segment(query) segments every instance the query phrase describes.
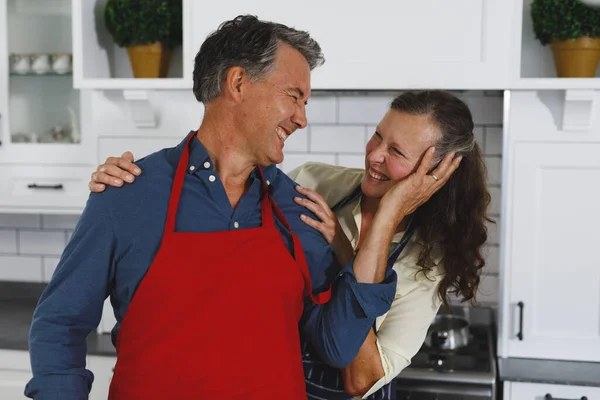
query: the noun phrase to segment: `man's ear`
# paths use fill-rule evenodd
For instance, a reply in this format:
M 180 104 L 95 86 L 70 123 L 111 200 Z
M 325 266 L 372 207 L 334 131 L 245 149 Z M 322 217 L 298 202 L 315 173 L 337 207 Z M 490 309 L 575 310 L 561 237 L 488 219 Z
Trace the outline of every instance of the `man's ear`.
M 227 73 L 224 87 L 223 92 L 231 99 L 237 102 L 239 102 L 242 98 L 245 87 L 249 81 L 245 69 L 239 66 L 230 67 Z

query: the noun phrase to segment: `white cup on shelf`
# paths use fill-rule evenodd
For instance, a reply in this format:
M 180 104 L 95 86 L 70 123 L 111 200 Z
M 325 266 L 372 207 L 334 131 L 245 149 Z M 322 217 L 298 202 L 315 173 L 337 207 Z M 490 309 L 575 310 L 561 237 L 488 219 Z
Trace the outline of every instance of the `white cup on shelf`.
M 71 54 L 65 53 L 55 53 L 52 58 L 52 70 L 57 74 L 66 74 L 72 70 Z
M 19 74 L 26 74 L 31 72 L 31 57 L 26 54 L 11 54 L 10 58 L 11 62 L 11 68 L 14 73 Z
M 51 71 L 50 56 L 47 54 L 34 54 L 32 57 L 32 62 L 31 69 L 37 74 L 45 74 Z

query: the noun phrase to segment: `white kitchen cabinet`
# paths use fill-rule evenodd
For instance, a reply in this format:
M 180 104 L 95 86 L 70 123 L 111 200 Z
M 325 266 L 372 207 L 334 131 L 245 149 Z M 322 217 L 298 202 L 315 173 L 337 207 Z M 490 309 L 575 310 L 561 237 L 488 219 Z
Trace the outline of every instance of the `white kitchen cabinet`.
M 113 369 L 116 363 L 116 357 L 108 356 L 95 356 L 87 356 L 87 368 L 94 373 L 94 380 L 90 394 L 89 400 L 107 400 L 113 373 Z
M 600 214 L 598 207 L 600 195 L 600 121 L 596 121 L 588 131 L 568 131 L 560 129 L 559 94 L 528 92 L 509 95 L 508 115 L 503 155 L 504 169 L 502 213 L 503 217 L 502 250 L 499 357 L 513 357 L 600 362 L 600 253 L 598 249 Z
M 600 387 L 579 386 L 567 385 L 561 385 L 541 383 L 517 382 L 505 382 L 504 387 L 503 400 L 581 400 L 600 400 Z
M 209 9 L 201 2 L 194 2 L 191 10 L 193 14 L 192 49 L 198 49 L 208 34 L 213 31 L 223 22 L 240 14 L 252 14 L 261 19 L 275 21 L 307 31 L 320 43 L 326 59 L 325 64 L 312 73 L 312 89 L 339 89 L 390 90 L 420 88 L 459 89 L 485 89 L 504 88 L 507 82 L 510 57 L 511 19 L 514 2 L 479 0 L 388 0 L 373 2 L 351 2 L 339 0 L 308 0 L 293 8 L 288 3 L 274 0 L 233 0 L 228 2 L 214 2 Z
M 24 390 L 26 385 L 32 376 L 28 352 L 24 351 L 8 350 L 0 349 L 0 392 L 2 400 L 20 400 L 25 399 Z
M 68 69 L 62 70 L 56 61 L 60 57 L 70 58 L 71 51 L 70 0 L 27 1 L 17 0 L 0 0 L 0 86 L 0 189 L 0 212 L 48 212 L 79 213 L 85 204 L 87 196 L 87 178 L 81 186 L 69 186 L 82 176 L 77 168 L 86 168 L 88 177 L 95 162 L 95 138 L 81 133 L 83 129 L 81 116 L 86 109 L 86 99 L 90 95 L 73 89 L 72 75 Z M 56 176 L 57 169 L 64 168 L 61 177 Z M 67 182 L 60 188 L 61 178 Z

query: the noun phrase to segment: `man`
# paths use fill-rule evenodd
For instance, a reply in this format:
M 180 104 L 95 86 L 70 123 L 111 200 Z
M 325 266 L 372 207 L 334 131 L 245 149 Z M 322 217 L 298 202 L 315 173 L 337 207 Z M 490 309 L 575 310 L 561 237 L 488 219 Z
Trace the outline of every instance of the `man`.
M 30 352 L 34 376 L 24 392 L 30 398 L 71 400 L 87 398 L 93 377 L 85 368 L 86 336 L 98 325 L 104 300 L 110 295 L 117 322 L 111 336 L 118 351 L 109 399 L 233 398 L 306 399 L 297 323 L 325 361 L 341 368 L 353 360 L 376 318 L 388 310 L 395 293 L 395 274 L 390 270 L 383 280 L 367 278 L 381 275 L 367 250 L 346 266 L 337 265 L 332 251 L 322 236 L 299 219 L 306 209 L 294 202 L 296 184 L 273 165 L 282 162 L 284 141 L 297 129 L 306 127 L 305 105 L 310 93 L 310 71 L 324 61 L 319 46 L 306 32 L 242 15 L 224 23 L 202 45 L 194 63 L 194 95 L 206 107 L 203 121 L 197 132 L 191 132 L 177 147 L 158 151 L 137 163 L 147 173 L 137 178 L 137 184 L 115 191 L 92 194 L 54 274 L 35 311 L 30 334 Z M 387 256 L 387 243 L 372 243 L 372 250 Z M 358 283 L 353 270 L 373 271 Z

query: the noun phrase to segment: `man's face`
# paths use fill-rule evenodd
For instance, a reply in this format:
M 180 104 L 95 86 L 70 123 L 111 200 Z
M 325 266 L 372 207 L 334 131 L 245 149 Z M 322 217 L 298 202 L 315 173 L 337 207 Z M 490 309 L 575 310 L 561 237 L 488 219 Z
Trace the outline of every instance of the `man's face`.
M 260 165 L 280 164 L 283 160 L 283 149 L 285 140 L 298 129 L 303 129 L 306 125 L 306 103 L 310 93 L 310 67 L 301 53 L 289 46 L 281 44 L 277 52 L 276 60 L 272 70 L 264 79 L 256 83 L 251 83 L 245 93 L 240 115 L 240 122 L 247 133 L 247 146 Z

